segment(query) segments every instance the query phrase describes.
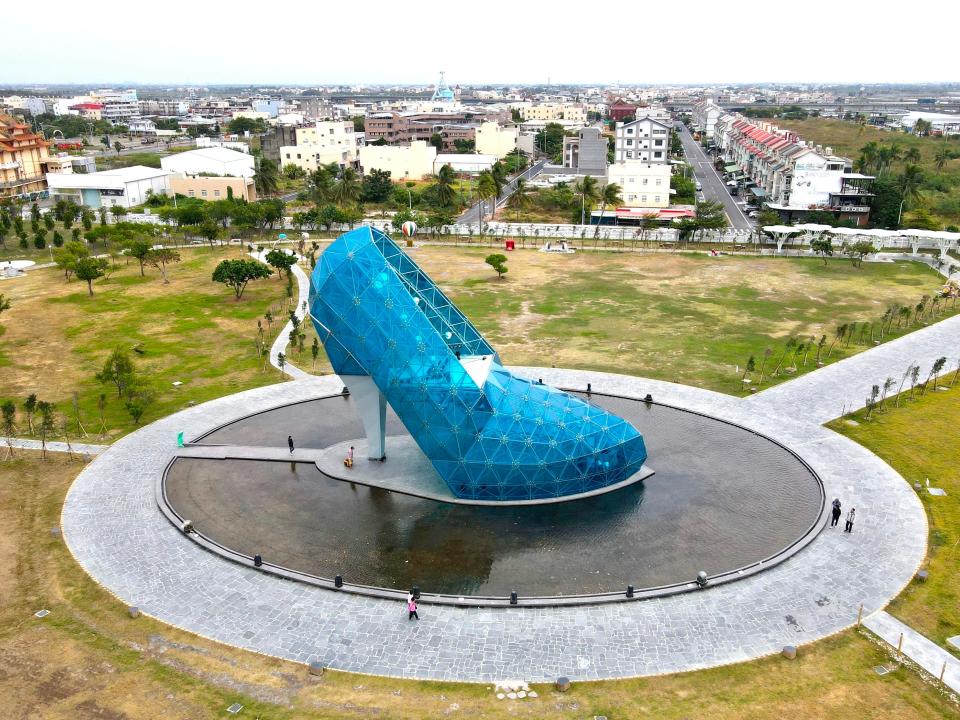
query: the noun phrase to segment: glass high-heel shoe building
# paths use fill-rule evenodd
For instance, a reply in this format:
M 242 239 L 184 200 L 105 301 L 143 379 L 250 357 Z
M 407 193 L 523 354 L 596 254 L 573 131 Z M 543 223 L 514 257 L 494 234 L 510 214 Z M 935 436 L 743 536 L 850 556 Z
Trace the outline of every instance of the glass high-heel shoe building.
M 384 434 L 386 405 L 390 405 L 455 497 L 484 501 L 519 501 L 593 494 L 638 480 L 647 454 L 642 436 L 629 422 L 564 391 L 513 375 L 501 365 L 497 352 L 437 286 L 386 234 L 366 226 L 342 235 L 322 253 L 311 279 L 309 306 L 312 319 L 334 369 L 350 390 L 363 420 L 370 458 L 381 459 L 387 454 Z

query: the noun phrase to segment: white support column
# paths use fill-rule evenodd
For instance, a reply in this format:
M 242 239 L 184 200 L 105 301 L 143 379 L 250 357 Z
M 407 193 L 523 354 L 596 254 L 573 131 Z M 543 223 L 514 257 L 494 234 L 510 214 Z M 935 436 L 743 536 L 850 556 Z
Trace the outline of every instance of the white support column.
M 341 375 L 341 379 L 349 390 L 359 413 L 366 433 L 369 459 L 380 460 L 385 459 L 385 437 L 386 399 L 369 376 L 353 376 Z

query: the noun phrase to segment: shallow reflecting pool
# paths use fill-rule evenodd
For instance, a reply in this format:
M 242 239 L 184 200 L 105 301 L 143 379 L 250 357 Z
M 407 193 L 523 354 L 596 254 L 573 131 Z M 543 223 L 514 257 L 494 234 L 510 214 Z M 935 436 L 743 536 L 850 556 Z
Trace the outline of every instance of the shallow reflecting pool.
M 417 585 L 425 592 L 486 595 L 568 595 L 622 590 L 628 583 L 640 588 L 690 581 L 700 569 L 714 575 L 743 567 L 777 554 L 807 533 L 820 516 L 823 500 L 819 481 L 799 459 L 776 443 L 741 428 L 689 412 L 633 400 L 593 395 L 592 401 L 630 420 L 645 436 L 653 478 L 624 489 L 585 500 L 542 506 L 491 508 L 445 504 L 351 484 L 324 476 L 314 465 L 242 460 L 178 459 L 167 472 L 166 493 L 171 506 L 201 533 L 222 545 L 248 555 L 261 554 L 265 561 L 323 577 L 339 574 L 349 583 L 401 588 Z M 247 418 L 208 434 L 202 442 L 285 446 L 287 434 L 294 434 L 299 447 L 324 447 L 363 435 L 350 399 L 337 397 L 296 404 Z M 391 416 L 387 434 L 403 434 L 403 426 Z

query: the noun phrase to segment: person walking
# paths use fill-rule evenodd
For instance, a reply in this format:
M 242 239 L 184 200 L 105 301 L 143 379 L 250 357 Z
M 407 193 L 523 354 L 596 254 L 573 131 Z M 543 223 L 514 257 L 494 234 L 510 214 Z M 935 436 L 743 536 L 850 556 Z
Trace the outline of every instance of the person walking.
M 841 503 L 838 499 L 834 499 L 832 505 L 832 516 L 831 527 L 837 527 L 840 517 L 842 513 L 841 508 Z
M 855 508 L 852 508 L 847 515 L 844 532 L 848 533 L 852 533 L 855 517 Z
M 415 618 L 419 621 L 418 611 L 417 613 L 418 608 L 416 600 L 412 594 L 408 597 L 407 605 L 408 613 L 408 621 Z
M 351 445 L 343 462 L 344 465 L 349 468 L 352 468 L 354 463 L 354 446 Z
M 294 452 L 294 441 L 292 437 L 292 435 L 288 435 L 288 442 L 289 450 L 291 454 Z

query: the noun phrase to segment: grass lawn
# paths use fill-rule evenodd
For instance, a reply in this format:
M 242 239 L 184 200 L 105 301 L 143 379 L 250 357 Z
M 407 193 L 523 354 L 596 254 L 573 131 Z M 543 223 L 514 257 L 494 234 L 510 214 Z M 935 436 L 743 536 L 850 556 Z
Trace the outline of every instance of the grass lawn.
M 894 663 L 888 650 L 853 630 L 802 649 L 796 661 L 776 658 L 705 671 L 649 679 L 577 684 L 563 695 L 546 686 L 535 686 L 541 697 L 522 701 L 498 701 L 490 686 L 401 680 L 328 672 L 321 678 L 309 677 L 305 667 L 224 646 L 169 627 L 144 616 L 131 620 L 123 605 L 89 578 L 50 529 L 57 525 L 64 493 L 82 465 L 61 455 L 41 462 L 35 454 L 21 453 L 15 461 L 0 461 L 0 548 L 4 571 L 0 573 L 0 693 L 6 707 L 44 718 L 223 718 L 227 706 L 237 701 L 245 706 L 242 717 L 282 720 L 357 717 L 409 718 L 460 717 L 499 719 L 531 717 L 583 719 L 603 714 L 611 718 L 689 718 L 709 716 L 715 720 L 750 718 L 778 720 L 786 716 L 809 718 L 955 718 L 959 707 L 909 668 L 900 667 L 882 678 L 873 672 L 874 665 Z M 32 615 L 42 607 L 52 613 L 41 621 Z
M 95 295 L 89 298 L 84 281 L 65 282 L 58 268 L 34 270 L 21 279 L 3 283 L 3 291 L 13 306 L 0 319 L 4 330 L 0 358 L 0 398 L 11 397 L 19 403 L 32 391 L 45 400 L 56 402 L 60 411 L 72 419 L 71 393 L 78 392 L 83 422 L 89 432 L 96 433 L 100 426 L 97 403 L 100 392 L 107 395 L 105 418 L 109 437 L 129 431 L 134 424 L 112 386 L 101 385 L 94 377 L 114 347 L 129 349 L 140 371 L 154 391 L 154 400 L 141 421 L 147 422 L 185 407 L 190 402 L 199 402 L 279 380 L 279 372 L 264 367 L 256 352 L 257 322 L 271 306 L 277 319 L 285 318 L 285 283 L 275 277 L 251 283 L 238 303 L 229 287 L 211 282 L 212 269 L 224 257 L 239 257 L 240 247 L 181 249 L 183 261 L 168 268 L 169 285 L 164 285 L 154 269 L 143 278 L 135 261 L 94 284 Z
M 946 638 L 960 634 L 960 444 L 957 440 L 957 429 L 960 424 L 960 383 L 954 383 L 954 375 L 951 371 L 943 379 L 944 384 L 953 384 L 950 390 L 927 393 L 913 400 L 905 400 L 899 409 L 888 403 L 886 412 L 874 413 L 870 421 L 865 420 L 862 411 L 853 417 L 859 425 L 853 426 L 844 420 L 833 421 L 831 427 L 867 447 L 899 471 L 908 482 L 926 484 L 946 490 L 946 497 L 932 496 L 923 490 L 920 494 L 930 523 L 929 551 L 926 566 L 931 576 L 924 584 L 914 580 L 889 608 L 891 613 L 935 642 L 956 653 L 946 642 Z
M 411 254 L 492 341 L 506 363 L 594 369 L 676 381 L 733 394 L 746 393 L 741 370 L 752 354 L 759 368 L 765 348 L 773 349 L 763 387 L 814 369 L 815 350 L 808 354 L 806 367 L 799 357 L 796 371 L 768 377 L 789 337 L 805 340 L 826 335 L 829 350 L 838 324 L 878 321 L 890 304 L 913 305 L 942 286 L 940 276 L 928 268 L 914 263 L 865 264 L 857 269 L 848 261 L 797 258 L 715 257 L 699 254 L 624 254 L 579 252 L 574 255 L 556 255 L 520 250 L 508 254 L 509 273 L 501 281 L 483 259 L 494 250 L 423 246 Z M 853 342 L 849 347 L 834 347 L 829 363 L 864 349 Z

